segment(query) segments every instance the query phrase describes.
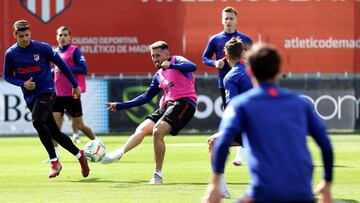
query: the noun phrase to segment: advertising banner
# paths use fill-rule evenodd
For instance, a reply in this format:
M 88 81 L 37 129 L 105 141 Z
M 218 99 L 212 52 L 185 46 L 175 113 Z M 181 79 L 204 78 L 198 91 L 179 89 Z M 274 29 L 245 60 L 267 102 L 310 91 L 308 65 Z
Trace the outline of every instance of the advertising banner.
M 150 114 L 158 108 L 158 102 L 161 96 L 162 91 L 148 103 L 134 108 L 113 112 L 107 110 L 106 102 L 111 101 L 121 102 L 130 100 L 140 95 L 146 91 L 151 82 L 151 78 L 115 79 L 106 80 L 104 79 L 93 79 L 87 78 L 87 93 L 82 95 L 83 111 L 85 121 L 91 126 L 95 133 L 127 133 L 135 131 L 136 127 Z M 360 128 L 359 110 L 360 106 L 360 79 L 355 79 L 280 79 L 280 86 L 288 88 L 297 92 L 314 105 L 315 111 L 325 122 L 329 130 L 355 130 Z M 198 103 L 196 112 L 193 118 L 190 122 L 180 133 L 214 133 L 218 128 L 223 111 L 222 112 L 220 94 L 216 85 L 216 78 L 212 77 L 197 77 L 196 82 L 196 88 L 198 95 Z M 12 135 L 35 134 L 31 120 L 31 115 L 26 106 L 22 97 L 21 90 L 17 87 L 0 80 L 0 135 Z M 71 133 L 70 123 L 68 118 L 65 115 L 65 122 L 63 128 L 64 132 Z
M 200 133 L 212 132 L 217 129 L 222 113 L 220 93 L 218 92 L 216 79 L 212 78 L 213 79 L 196 79 L 196 90 L 198 93 L 198 104 L 196 113 L 191 121 L 184 130 L 187 132 Z M 155 111 L 159 106 L 158 102 L 162 95 L 162 91 L 147 104 L 129 109 L 109 113 L 109 126 L 111 132 L 133 132 L 139 124 L 145 120 L 147 116 Z M 109 81 L 109 101 L 116 101 L 121 102 L 130 100 L 144 93 L 150 84 L 152 79 L 134 79 L 112 80 Z
M 312 79 L 280 79 L 280 85 L 293 90 L 297 92 L 314 105 L 314 109 L 325 122 L 329 130 L 353 130 L 359 128 L 359 115 L 360 101 L 359 80 L 347 79 L 336 80 L 330 79 L 326 80 Z M 198 104 L 196 113 L 191 121 L 182 132 L 189 133 L 208 133 L 215 132 L 218 128 L 222 112 L 220 94 L 216 86 L 216 78 L 196 78 L 196 88 L 198 95 Z M 109 126 L 111 132 L 131 132 L 150 114 L 158 108 L 158 100 L 161 95 L 156 96 L 149 104 L 117 112 L 111 112 L 109 118 Z M 113 80 L 109 81 L 109 96 L 110 100 L 119 101 L 126 101 L 144 93 L 151 81 L 147 80 Z
M 31 114 L 26 105 L 20 87 L 15 86 L 8 83 L 3 80 L 0 80 L 0 135 L 17 135 L 36 134 L 36 132 L 32 125 Z M 87 79 L 87 93 L 81 95 L 84 121 L 89 124 L 95 133 L 108 133 L 108 113 L 106 105 L 107 99 L 107 80 L 101 80 Z M 64 123 L 62 129 L 64 133 L 72 133 L 70 122 L 68 117 L 64 115 Z
M 329 79 L 325 80 L 315 79 L 283 79 L 279 81 L 281 86 L 286 87 L 295 91 L 302 95 L 306 99 L 313 104 L 316 112 L 326 123 L 328 129 L 346 129 L 351 130 L 360 128 L 356 123 L 359 121 L 359 115 L 360 99 L 359 94 L 355 93 L 359 91 L 359 87 L 354 84 L 359 82 L 358 80 L 348 79 Z
M 158 40 L 163 40 L 169 43 L 171 53 L 184 56 L 197 64 L 199 73 L 216 73 L 215 69 L 202 64 L 202 54 L 211 36 L 222 31 L 221 16 L 222 9 L 227 6 L 234 6 L 238 12 L 238 30 L 247 34 L 253 38 L 254 42 L 260 41 L 269 42 L 279 48 L 283 56 L 283 73 L 360 73 L 360 1 L 354 0 L 286 0 L 282 1 L 266 0 L 133 0 L 108 0 L 104 1 L 96 0 L 2 0 L 0 4 L 0 52 L 2 53 L 15 42 L 12 35 L 12 24 L 19 19 L 26 19 L 32 24 L 32 38 L 56 45 L 55 32 L 58 27 L 66 24 L 72 31 L 72 43 L 79 46 L 87 59 L 90 73 L 105 75 L 132 74 L 146 74 L 155 72 L 150 57 L 148 45 Z M 3 61 L 3 54 L 0 54 L 0 61 Z

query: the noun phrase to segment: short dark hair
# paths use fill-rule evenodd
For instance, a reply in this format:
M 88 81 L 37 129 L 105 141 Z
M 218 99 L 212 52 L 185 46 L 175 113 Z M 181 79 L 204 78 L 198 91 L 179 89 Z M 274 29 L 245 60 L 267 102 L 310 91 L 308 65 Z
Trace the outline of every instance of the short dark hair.
M 23 31 L 30 30 L 31 26 L 30 25 L 26 20 L 22 19 L 23 20 L 18 20 L 14 23 L 13 27 L 13 31 L 15 34 L 19 31 Z
M 241 39 L 237 37 L 233 37 L 225 44 L 224 49 L 224 50 L 229 57 L 233 59 L 237 59 L 242 57 L 242 54 L 244 50 L 244 45 Z
M 56 35 L 57 34 L 60 32 L 67 30 L 69 33 L 69 35 L 71 35 L 71 31 L 69 27 L 63 26 L 59 27 L 56 31 Z
M 223 13 L 234 13 L 237 17 L 237 10 L 233 7 L 225 7 L 222 12 Z
M 155 42 L 149 46 L 151 50 L 157 49 L 159 48 L 163 50 L 166 49 L 167 51 L 169 47 L 168 44 L 164 41 L 157 41 Z
M 281 62 L 281 58 L 278 52 L 275 47 L 269 44 L 258 43 L 254 45 L 253 45 L 247 53 L 247 58 L 254 75 L 257 79 L 258 81 L 262 82 L 270 79 L 274 79 L 277 74 L 279 73 L 280 69 Z

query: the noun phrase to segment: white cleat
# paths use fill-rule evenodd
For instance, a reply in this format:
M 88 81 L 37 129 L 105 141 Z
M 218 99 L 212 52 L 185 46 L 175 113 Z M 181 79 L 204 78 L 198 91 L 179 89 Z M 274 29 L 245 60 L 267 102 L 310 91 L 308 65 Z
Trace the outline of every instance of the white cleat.
M 115 152 L 106 153 L 106 154 L 100 162 L 100 163 L 105 164 L 111 164 L 109 163 L 117 162 L 122 156 L 122 154 L 117 151 L 113 151 Z
M 162 177 L 155 173 L 154 174 L 154 175 L 150 181 L 149 184 L 152 185 L 161 185 L 162 183 Z

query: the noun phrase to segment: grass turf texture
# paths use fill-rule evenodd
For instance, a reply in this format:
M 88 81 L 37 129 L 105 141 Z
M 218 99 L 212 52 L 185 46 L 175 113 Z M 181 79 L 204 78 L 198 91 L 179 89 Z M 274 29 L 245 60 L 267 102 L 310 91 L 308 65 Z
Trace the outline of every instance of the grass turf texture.
M 41 160 L 48 158 L 45 150 L 37 137 L 7 138 L 0 138 L 1 147 L 0 160 L 0 202 L 117 202 L 171 202 L 175 203 L 194 202 L 199 202 L 207 186 L 211 171 L 209 163 L 206 142 L 208 136 L 198 136 L 182 135 L 176 137 L 166 136 L 167 149 L 163 171 L 164 179 L 164 184 L 159 186 L 147 185 L 153 173 L 153 148 L 151 136 L 146 137 L 142 144 L 125 155 L 119 162 L 108 165 L 103 165 L 99 163 L 90 163 L 91 172 L 88 178 L 82 178 L 80 171 L 80 167 L 76 158 L 64 150 L 60 148 L 60 158 L 63 168 L 58 178 L 48 179 L 49 164 L 41 164 Z M 337 135 L 331 137 L 335 151 L 335 180 L 332 191 L 335 202 L 360 202 L 360 136 Z M 240 167 L 234 167 L 228 159 L 226 172 L 228 186 L 232 199 L 222 202 L 232 202 L 243 195 L 249 182 L 246 164 Z M 315 162 L 314 185 L 319 182 L 322 172 L 322 164 L 319 151 L 315 146 L 311 139 L 309 139 L 312 152 Z M 112 151 L 125 142 L 128 136 L 100 136 L 106 145 L 108 151 Z M 86 138 L 82 137 L 83 143 L 78 145 L 81 149 L 85 144 Z M 231 161 L 235 153 L 234 148 L 230 157 Z

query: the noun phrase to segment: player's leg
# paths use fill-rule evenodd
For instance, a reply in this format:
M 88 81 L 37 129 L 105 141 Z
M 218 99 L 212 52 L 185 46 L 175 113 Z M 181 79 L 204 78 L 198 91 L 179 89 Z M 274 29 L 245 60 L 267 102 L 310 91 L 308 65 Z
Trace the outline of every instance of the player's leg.
M 226 199 L 230 198 L 230 194 L 227 189 L 227 185 L 226 181 L 225 174 L 221 174 L 220 179 L 220 190 L 223 196 L 223 198 L 227 198 Z M 212 161 L 213 157 L 213 150 L 216 140 L 221 134 L 219 131 L 208 138 L 208 145 L 209 149 L 210 161 Z
M 71 120 L 71 126 L 73 131 L 73 135 L 71 136 L 73 136 L 73 140 L 75 140 L 75 142 L 79 144 L 81 143 L 80 136 L 79 128 L 78 128 L 76 123 Z M 70 118 L 72 117 L 70 116 L 69 116 Z
M 149 184 L 162 184 L 162 168 L 164 160 L 165 152 L 166 149 L 164 139 L 165 135 L 169 133 L 174 136 L 178 134 L 181 129 L 185 127 L 187 123 L 191 120 L 195 112 L 195 107 L 187 101 L 182 99 L 172 102 L 168 102 L 166 106 L 166 110 L 160 120 L 155 124 L 153 132 L 153 138 L 155 157 L 155 170 L 154 175 Z
M 244 152 L 244 148 L 242 146 L 238 146 L 236 150 L 237 150 L 235 159 L 232 161 L 233 165 L 237 166 L 241 166 L 243 160 Z
M 53 116 L 59 129 L 61 129 L 63 121 L 63 113 L 59 112 L 57 112 L 53 111 Z M 53 141 L 54 147 L 57 157 L 59 158 L 59 155 L 58 144 L 54 139 Z M 56 103 L 57 102 L 55 102 L 54 107 Z
M 75 99 L 71 97 L 68 102 L 66 106 L 66 110 L 70 115 L 72 118 L 72 123 L 87 136 L 90 140 L 94 140 L 96 137 L 91 128 L 84 122 L 83 117 L 82 107 L 81 103 L 81 99 Z
M 53 115 L 56 122 L 59 128 L 60 129 L 61 129 L 63 121 L 64 107 L 62 104 L 61 98 L 57 97 L 56 96 L 55 101 L 52 107 L 53 111 Z M 54 140 L 53 139 L 53 143 L 55 151 L 57 158 L 59 158 L 59 152 L 58 143 Z M 45 162 L 47 161 L 42 161 Z
M 96 137 L 92 130 L 84 121 L 82 116 L 78 116 L 80 117 L 73 117 L 72 120 L 73 125 L 75 126 L 85 134 L 90 140 L 94 140 Z
M 233 165 L 238 166 L 240 166 L 242 164 L 244 153 L 244 148 L 242 146 L 242 136 L 238 136 L 240 137 L 237 137 L 232 146 L 238 146 L 236 150 L 237 150 L 236 155 L 234 160 L 232 161 Z M 234 145 L 235 144 L 237 145 Z
M 222 108 L 225 109 L 226 105 L 226 97 L 225 88 L 219 88 L 220 92 L 220 94 L 222 101 Z
M 80 150 L 76 147 L 68 136 L 61 132 L 52 114 L 51 114 L 47 117 L 46 124 L 48 128 L 49 128 L 53 139 L 59 143 L 62 147 L 77 157 L 81 166 L 81 170 L 83 177 L 87 177 L 89 174 L 90 170 L 88 166 L 87 159 L 85 158 L 83 150 Z
M 51 165 L 49 176 L 51 178 L 58 176 L 62 168 L 62 167 L 57 158 L 52 141 L 51 131 L 48 127 L 46 123 L 48 117 L 52 115 L 51 108 L 54 102 L 55 94 L 51 93 L 46 93 L 40 95 L 35 101 L 33 105 L 32 104 L 28 105 L 28 106 L 32 113 L 32 119 L 34 128 L 37 130 L 40 139 L 43 145 L 46 149 L 48 153 Z
M 222 134 L 218 132 L 214 134 L 208 138 L 207 143 L 208 141 L 208 146 L 210 158 L 211 161 L 212 159 L 213 149 L 216 139 Z
M 104 158 L 100 161 L 103 164 L 109 164 L 119 160 L 122 156 L 124 154 L 137 146 L 142 142 L 146 135 L 150 134 L 152 131 L 155 124 L 151 119 L 147 119 L 141 123 L 137 128 L 135 132 L 131 135 L 123 146 L 113 152 L 107 153 Z
M 154 149 L 155 159 L 155 173 L 161 177 L 162 177 L 162 174 L 161 173 L 164 159 L 166 148 L 164 140 L 165 135 L 169 133 L 170 132 L 172 128 L 168 122 L 161 120 L 159 120 L 155 125 L 153 129 L 153 134 L 152 132 L 153 138 Z
M 230 198 L 230 194 L 227 189 L 227 185 L 225 176 L 223 173 L 220 177 L 220 189 L 223 195 L 223 198 L 227 198 L 226 199 Z M 213 147 L 214 147 L 216 140 L 221 134 L 222 133 L 218 132 L 208 138 L 208 142 L 209 150 L 210 160 L 212 160 Z M 241 142 L 241 136 L 240 138 L 236 138 L 232 143 L 231 146 L 240 146 Z
M 55 155 L 54 147 L 52 141 L 51 133 L 46 124 L 46 120 L 49 115 L 50 114 L 51 114 L 49 105 L 50 106 L 51 106 L 53 101 L 49 100 L 49 98 L 52 94 L 48 93 L 50 94 L 43 94 L 38 97 L 33 104 L 29 104 L 28 107 L 32 113 L 32 122 L 34 127 L 38 133 L 40 140 L 48 153 L 50 159 L 56 159 L 56 153 Z

